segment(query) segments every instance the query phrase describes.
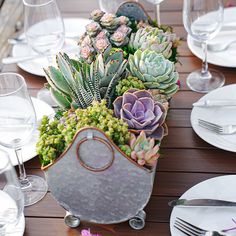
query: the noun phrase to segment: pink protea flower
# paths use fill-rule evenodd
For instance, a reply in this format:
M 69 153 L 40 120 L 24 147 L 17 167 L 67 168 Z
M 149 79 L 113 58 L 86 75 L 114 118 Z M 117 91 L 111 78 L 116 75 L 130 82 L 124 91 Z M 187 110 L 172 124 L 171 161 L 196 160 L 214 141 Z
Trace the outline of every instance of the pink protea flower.
M 96 49 L 101 52 L 105 52 L 104 51 L 109 45 L 109 43 L 107 39 L 103 38 L 96 40 L 95 45 Z
M 129 22 L 129 18 L 125 16 L 121 16 L 120 15 L 119 20 L 120 25 L 127 25 Z
M 107 38 L 107 32 L 104 30 L 102 31 L 96 36 L 96 40 Z
M 103 236 L 100 234 L 92 234 L 89 229 L 87 230 L 82 230 L 81 232 L 81 236 Z
M 131 32 L 131 28 L 125 25 L 120 25 L 122 26 L 118 27 L 117 31 L 118 31 L 126 35 L 127 37 L 130 32 Z
M 101 31 L 101 26 L 96 22 L 91 22 L 90 24 L 86 25 L 86 31 L 90 36 L 94 36 L 95 35 L 100 31 Z
M 97 9 L 91 12 L 91 19 L 95 21 L 99 21 L 105 13 L 99 9 Z
M 112 35 L 111 39 L 114 41 L 118 42 L 122 42 L 124 40 L 125 36 L 125 34 L 119 31 L 117 31 Z
M 80 43 L 80 45 L 81 47 L 90 46 L 92 45 L 92 41 L 89 35 L 86 35 Z
M 108 23 L 112 22 L 115 18 L 115 15 L 110 13 L 105 13 L 102 17 L 100 21 L 103 23 Z

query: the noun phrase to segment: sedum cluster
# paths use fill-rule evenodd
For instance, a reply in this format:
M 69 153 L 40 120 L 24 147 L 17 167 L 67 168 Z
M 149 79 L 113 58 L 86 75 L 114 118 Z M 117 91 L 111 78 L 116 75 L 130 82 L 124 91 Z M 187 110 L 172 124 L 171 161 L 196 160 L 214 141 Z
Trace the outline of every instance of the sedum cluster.
M 79 43 L 81 48 L 80 53 L 80 57 L 87 62 L 90 63 L 94 60 L 96 55 L 104 52 L 107 48 L 116 47 L 123 47 L 129 44 L 129 36 L 132 30 L 129 26 L 131 23 L 128 17 L 124 16 L 117 17 L 115 14 L 105 13 L 100 10 L 94 10 L 91 15 L 92 22 L 86 26 L 86 30 L 85 34 L 81 36 Z
M 51 121 L 46 117 L 43 118 L 41 124 L 39 128 L 40 132 L 40 136 L 39 140 L 37 144 L 37 152 L 41 160 L 42 166 L 45 166 L 51 163 L 53 163 L 56 158 L 59 157 L 68 145 L 70 145 L 77 131 L 85 127 L 96 127 L 103 131 L 107 135 L 113 140 L 115 144 L 120 145 L 124 145 L 128 142 L 130 138 L 130 134 L 128 130 L 128 124 L 122 120 L 114 117 L 113 115 L 113 111 L 107 108 L 105 100 L 102 100 L 100 103 L 96 101 L 93 102 L 92 105 L 85 109 L 78 109 L 74 111 L 66 111 L 60 119 Z
M 142 81 L 137 78 L 138 77 L 128 76 L 126 79 L 120 80 L 117 86 L 116 87 L 116 92 L 117 96 L 121 96 L 122 95 L 127 91 L 131 89 L 140 89 L 140 90 L 145 88 L 145 87 Z

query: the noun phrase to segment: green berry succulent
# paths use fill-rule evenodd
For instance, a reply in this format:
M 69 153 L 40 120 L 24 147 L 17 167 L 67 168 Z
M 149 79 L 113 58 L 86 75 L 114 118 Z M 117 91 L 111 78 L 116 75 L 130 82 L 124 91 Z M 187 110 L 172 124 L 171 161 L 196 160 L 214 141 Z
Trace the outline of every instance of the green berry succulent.
M 121 96 L 127 91 L 131 89 L 140 89 L 140 90 L 145 88 L 144 83 L 136 77 L 130 76 L 129 75 L 126 79 L 120 80 L 117 86 L 116 87 L 116 92 L 117 96 Z
M 77 131 L 85 127 L 96 127 L 101 130 L 113 140 L 115 144 L 119 145 L 123 145 L 127 143 L 130 138 L 130 134 L 128 130 L 128 124 L 122 120 L 114 117 L 112 110 L 106 107 L 106 100 L 100 101 L 102 102 L 94 101 L 91 106 L 85 109 L 78 109 L 74 111 L 70 110 L 65 112 L 61 118 L 50 121 L 48 117 L 44 117 L 39 128 L 40 132 L 40 136 L 39 140 L 37 144 L 37 152 L 39 155 L 42 165 L 43 166 L 53 163 L 55 159 L 61 155 L 68 145 L 70 145 Z

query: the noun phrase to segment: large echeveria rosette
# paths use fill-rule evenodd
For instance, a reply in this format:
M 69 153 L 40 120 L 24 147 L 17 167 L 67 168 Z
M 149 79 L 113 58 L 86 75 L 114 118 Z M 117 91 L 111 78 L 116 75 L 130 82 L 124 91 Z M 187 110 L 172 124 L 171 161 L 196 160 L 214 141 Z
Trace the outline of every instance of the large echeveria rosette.
M 116 99 L 113 104 L 114 106 L 114 110 L 115 116 L 124 120 L 128 125 L 131 132 L 138 134 L 143 130 L 146 134 L 146 135 L 154 138 L 160 140 L 163 138 L 165 129 L 163 127 L 164 122 L 167 114 L 166 110 L 162 104 L 154 100 L 152 95 L 146 90 L 138 90 L 134 89 L 126 92 L 121 96 Z
M 137 50 L 134 55 L 129 55 L 129 68 L 132 75 L 140 79 L 144 84 L 147 89 L 157 89 L 161 95 L 164 95 L 168 101 L 179 89 L 178 80 L 179 82 L 179 74 L 175 71 L 175 67 L 174 63 L 165 58 L 162 54 L 146 49 L 145 51 Z

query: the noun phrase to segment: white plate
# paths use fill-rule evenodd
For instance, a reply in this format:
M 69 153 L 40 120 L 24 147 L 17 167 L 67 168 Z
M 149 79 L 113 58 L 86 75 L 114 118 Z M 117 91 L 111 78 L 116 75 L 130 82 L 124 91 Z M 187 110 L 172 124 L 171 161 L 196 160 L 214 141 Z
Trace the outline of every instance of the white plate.
M 25 162 L 31 159 L 37 155 L 36 150 L 36 145 L 38 138 L 39 132 L 36 130 L 33 135 L 33 136 L 29 142 L 25 145 L 22 148 L 22 154 L 23 162 Z M 45 115 L 49 116 L 50 115 L 55 113 L 54 111 L 49 105 L 42 101 L 38 99 L 32 97 L 32 101 L 35 108 L 35 109 L 37 120 L 38 123 L 42 118 Z M 18 164 L 14 150 L 10 149 L 0 146 L 1 149 L 6 150 L 9 154 L 11 161 L 14 166 L 18 165 Z
M 76 35 L 76 37 L 83 34 L 85 31 L 85 27 L 90 21 L 89 19 L 79 18 L 65 18 L 64 21 L 66 34 L 71 35 Z M 39 58 L 33 60 L 22 62 L 17 64 L 20 68 L 32 74 L 40 76 L 44 76 L 44 73 L 43 68 L 47 67 L 48 65 L 48 60 L 45 58 Z M 27 44 L 16 44 L 18 45 L 14 45 L 12 51 L 12 55 L 13 57 L 17 57 L 29 55 L 35 55 L 36 53 L 31 50 L 28 46 Z M 66 46 L 78 45 L 76 40 L 68 40 L 67 38 L 65 45 Z M 24 37 L 23 33 L 20 37 Z
M 174 223 L 177 216 L 178 217 L 204 229 L 211 230 L 221 230 L 231 228 L 236 226 L 232 221 L 232 219 L 236 219 L 235 210 L 234 206 L 230 208 L 216 207 L 187 207 L 189 208 L 174 207 L 170 219 L 170 230 L 172 236 L 183 236 L 185 235 L 174 227 Z M 236 179 L 236 175 L 229 175 L 227 176 L 222 176 L 214 178 L 209 179 L 198 184 L 194 186 L 184 193 L 181 197 L 183 199 L 206 198 L 234 201 L 236 200 L 236 192 L 235 187 Z
M 208 52 L 208 62 L 215 65 L 219 66 L 228 67 L 236 67 L 236 43 L 235 43 L 227 50 L 220 52 Z M 230 42 L 236 39 L 236 28 L 235 30 L 229 31 L 220 31 L 217 36 L 213 39 L 208 42 L 210 43 L 225 43 Z M 203 58 L 203 51 L 201 47 L 197 46 L 194 44 L 194 40 L 188 35 L 187 41 L 189 48 L 194 55 L 201 59 Z M 229 22 L 236 22 L 236 7 L 233 7 L 225 9 L 224 14 L 224 24 L 229 24 Z
M 25 218 L 23 214 L 22 215 L 17 225 L 8 225 L 6 229 L 6 235 L 15 236 L 23 236 L 25 228 Z
M 196 134 L 208 143 L 214 146 L 227 151 L 236 152 L 236 134 L 228 135 L 220 135 L 203 128 L 198 125 L 198 119 L 202 119 L 214 123 L 222 125 L 225 124 L 236 124 L 236 106 L 232 107 L 209 107 L 205 108 L 201 107 L 194 107 L 191 114 L 191 124 Z M 210 99 L 236 99 L 236 85 L 229 85 L 215 90 L 202 97 L 199 101 Z

